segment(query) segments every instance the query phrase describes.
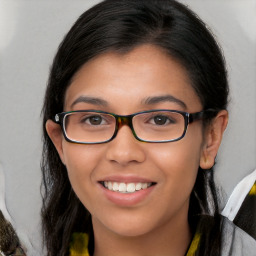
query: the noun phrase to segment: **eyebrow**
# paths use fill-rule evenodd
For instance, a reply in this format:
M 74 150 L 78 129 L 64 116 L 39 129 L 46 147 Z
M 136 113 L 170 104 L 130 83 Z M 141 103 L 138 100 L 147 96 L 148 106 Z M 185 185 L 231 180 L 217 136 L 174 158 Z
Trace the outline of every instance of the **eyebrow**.
M 94 97 L 86 96 L 81 96 L 77 98 L 71 105 L 71 107 L 75 105 L 75 104 L 82 103 L 87 103 L 95 105 L 104 106 L 104 107 L 108 106 L 108 105 L 107 101 L 103 100 L 104 99 Z
M 162 96 L 157 96 L 149 97 L 144 100 L 143 99 L 143 103 L 147 105 L 151 105 L 164 102 L 172 102 L 176 103 L 182 107 L 182 108 L 186 109 L 187 107 L 185 103 L 181 100 L 171 95 L 160 95 Z
M 187 107 L 185 103 L 179 99 L 171 95 L 160 95 L 162 96 L 157 96 L 149 97 L 143 100 L 142 99 L 142 104 L 151 105 L 164 102 L 172 102 L 176 103 L 182 107 L 186 109 Z M 71 105 L 71 107 L 79 103 L 87 103 L 91 104 L 105 107 L 108 106 L 108 102 L 103 99 L 94 97 L 86 96 L 83 95 L 83 96 L 78 97 Z

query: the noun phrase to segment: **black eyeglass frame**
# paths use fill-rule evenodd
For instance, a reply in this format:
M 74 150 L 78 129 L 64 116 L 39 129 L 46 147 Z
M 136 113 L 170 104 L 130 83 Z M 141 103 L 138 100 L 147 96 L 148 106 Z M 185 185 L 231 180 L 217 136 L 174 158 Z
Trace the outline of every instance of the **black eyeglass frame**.
M 165 109 L 158 109 L 154 110 L 150 110 L 138 112 L 128 115 L 118 115 L 113 113 L 97 110 L 82 110 L 63 112 L 56 114 L 54 118 L 55 123 L 60 124 L 66 141 L 79 144 L 101 144 L 106 143 L 111 141 L 115 138 L 117 134 L 119 129 L 124 125 L 128 125 L 132 132 L 134 136 L 138 141 L 152 143 L 164 143 L 177 141 L 182 139 L 185 135 L 187 131 L 188 125 L 198 120 L 202 120 L 206 118 L 212 117 L 219 111 L 214 109 L 209 109 L 194 113 L 190 113 L 182 111 Z M 82 142 L 70 139 L 66 133 L 64 122 L 65 116 L 72 113 L 78 113 L 80 112 L 93 112 L 101 114 L 106 114 L 110 115 L 114 117 L 116 121 L 115 130 L 111 138 L 107 140 L 98 142 Z M 183 132 L 181 136 L 175 139 L 159 141 L 154 141 L 144 140 L 138 137 L 134 129 L 132 122 L 133 117 L 137 115 L 146 113 L 155 112 L 162 112 L 164 111 L 182 114 L 181 115 L 184 117 L 184 128 Z

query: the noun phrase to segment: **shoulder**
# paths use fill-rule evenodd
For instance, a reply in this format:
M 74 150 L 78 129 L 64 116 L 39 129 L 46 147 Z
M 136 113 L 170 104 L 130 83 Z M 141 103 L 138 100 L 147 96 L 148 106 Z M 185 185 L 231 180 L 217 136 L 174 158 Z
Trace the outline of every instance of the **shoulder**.
M 256 240 L 247 233 L 225 217 L 223 217 L 222 228 L 222 239 L 221 252 L 221 256 L 255 256 L 256 254 Z
M 256 170 L 245 177 L 238 183 L 231 195 L 226 205 L 221 214 L 223 215 L 222 234 L 222 239 L 223 255 L 248 256 L 256 256 Z

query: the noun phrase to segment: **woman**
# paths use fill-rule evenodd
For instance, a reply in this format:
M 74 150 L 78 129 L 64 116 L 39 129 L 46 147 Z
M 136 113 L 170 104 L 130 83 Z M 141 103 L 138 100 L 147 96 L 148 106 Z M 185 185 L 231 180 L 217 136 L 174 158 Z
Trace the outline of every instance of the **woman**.
M 222 247 L 222 221 L 219 215 L 218 201 L 212 170 L 217 152 L 228 120 L 227 106 L 228 92 L 228 85 L 224 59 L 217 44 L 203 22 L 190 9 L 175 1 L 151 0 L 135 1 L 106 0 L 82 14 L 61 43 L 53 63 L 46 93 L 43 111 L 44 143 L 42 167 L 44 182 L 44 198 L 42 211 L 44 238 L 48 255 L 190 255 L 225 255 L 228 251 Z

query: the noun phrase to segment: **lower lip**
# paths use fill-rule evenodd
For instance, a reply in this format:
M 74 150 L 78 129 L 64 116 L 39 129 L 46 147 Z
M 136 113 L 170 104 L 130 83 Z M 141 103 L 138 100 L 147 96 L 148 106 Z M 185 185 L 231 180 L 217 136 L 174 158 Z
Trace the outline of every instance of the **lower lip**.
M 132 193 L 124 193 L 112 191 L 105 188 L 104 186 L 100 185 L 102 189 L 104 194 L 108 200 L 117 205 L 125 207 L 128 206 L 133 206 L 138 204 L 144 200 L 149 196 L 153 189 L 154 189 L 155 185 L 149 187 L 145 189 L 140 190 Z

